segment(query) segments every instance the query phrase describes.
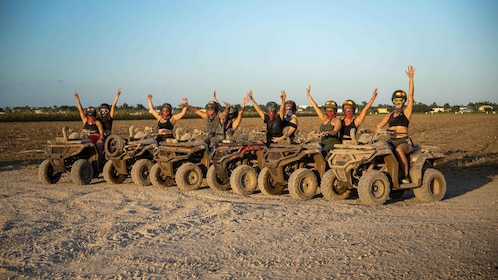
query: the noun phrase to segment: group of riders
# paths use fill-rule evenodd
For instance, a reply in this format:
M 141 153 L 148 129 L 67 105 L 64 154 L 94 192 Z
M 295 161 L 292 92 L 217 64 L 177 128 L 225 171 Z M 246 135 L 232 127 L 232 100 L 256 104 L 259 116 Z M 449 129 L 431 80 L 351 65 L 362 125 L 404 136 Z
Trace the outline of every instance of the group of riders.
M 240 125 L 244 109 L 247 103 L 251 102 L 259 115 L 266 125 L 266 143 L 293 143 L 298 126 L 297 107 L 295 102 L 287 99 L 286 93 L 282 90 L 280 96 L 281 102 L 280 106 L 275 102 L 269 101 L 263 110 L 254 99 L 252 91 L 248 92 L 241 104 L 240 110 L 226 102 L 224 108 L 216 97 L 216 90 L 213 95 L 213 100 L 207 103 L 204 111 L 188 104 L 188 98 L 183 98 L 183 103 L 177 106 L 182 110 L 178 113 L 173 115 L 173 107 L 168 103 L 164 103 L 158 114 L 152 103 L 152 95 L 148 93 L 148 106 L 151 113 L 158 121 L 158 132 L 157 141 L 163 141 L 169 138 L 174 138 L 173 129 L 177 121 L 181 119 L 189 110 L 204 119 L 206 124 L 207 141 L 218 141 L 226 139 L 233 139 L 234 133 Z M 373 92 L 371 98 L 358 115 L 356 113 L 356 103 L 351 100 L 345 100 L 342 105 L 344 116 L 337 116 L 337 103 L 331 99 L 325 102 L 323 111 L 311 96 L 311 86 L 305 89 L 307 97 L 321 122 L 319 127 L 323 152 L 327 153 L 333 149 L 335 145 L 352 139 L 351 132 L 357 130 L 364 120 L 378 93 L 376 88 Z M 387 125 L 389 130 L 395 131 L 390 142 L 400 159 L 404 173 L 403 183 L 410 183 L 408 159 L 406 155 L 413 151 L 413 144 L 408 135 L 408 128 L 414 103 L 414 67 L 410 66 L 405 72 L 409 79 L 409 85 L 408 94 L 401 90 L 395 90 L 391 99 L 396 108 L 374 127 L 366 130 L 372 132 Z M 92 106 L 83 111 L 77 91 L 74 94 L 84 129 L 90 130 L 90 139 L 96 146 L 101 155 L 103 151 L 105 138 L 111 134 L 116 105 L 122 90 L 118 88 L 113 104 L 102 103 L 99 107 L 100 117 L 97 117 L 97 110 Z

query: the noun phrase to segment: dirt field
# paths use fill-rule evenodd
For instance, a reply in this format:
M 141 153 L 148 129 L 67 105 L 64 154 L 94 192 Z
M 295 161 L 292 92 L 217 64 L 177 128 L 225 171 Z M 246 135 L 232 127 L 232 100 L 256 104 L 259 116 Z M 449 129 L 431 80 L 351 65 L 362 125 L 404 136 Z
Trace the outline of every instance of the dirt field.
M 186 194 L 175 188 L 136 187 L 129 178 L 122 185 L 110 185 L 100 178 L 85 186 L 74 186 L 66 174 L 59 183 L 48 186 L 40 184 L 37 177 L 38 164 L 46 157 L 43 153 L 45 142 L 61 135 L 61 127 L 65 125 L 78 131 L 82 126 L 81 122 L 19 123 L 0 123 L 0 278 L 125 278 L 276 279 L 498 279 L 498 115 L 471 114 L 467 115 L 414 115 L 410 125 L 411 136 L 416 144 L 440 146 L 448 159 L 440 168 L 447 180 L 447 194 L 442 202 L 419 204 L 410 191 L 400 199 L 378 207 L 364 206 L 355 198 L 332 203 L 319 196 L 309 201 L 293 201 L 288 194 L 268 198 L 259 193 L 245 197 L 229 192 L 216 192 L 206 187 Z M 117 121 L 113 131 L 126 136 L 129 125 L 154 126 L 156 121 Z M 317 118 L 299 118 L 299 128 L 304 134 L 317 129 L 319 124 Z M 256 118 L 242 120 L 242 130 L 264 129 L 262 121 Z M 179 121 L 178 125 L 188 129 L 203 127 L 203 121 L 196 119 Z M 372 126 L 384 116 L 368 116 L 363 128 Z

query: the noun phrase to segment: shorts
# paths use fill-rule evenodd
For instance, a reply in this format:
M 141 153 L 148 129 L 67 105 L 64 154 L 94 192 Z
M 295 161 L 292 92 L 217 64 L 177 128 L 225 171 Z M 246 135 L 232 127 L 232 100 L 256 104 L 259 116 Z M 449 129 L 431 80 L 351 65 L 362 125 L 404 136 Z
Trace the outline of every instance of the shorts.
M 405 143 L 409 145 L 409 146 L 413 148 L 413 141 L 407 135 L 406 137 L 400 138 L 391 139 L 388 141 L 390 145 L 394 147 L 394 149 L 401 144 Z

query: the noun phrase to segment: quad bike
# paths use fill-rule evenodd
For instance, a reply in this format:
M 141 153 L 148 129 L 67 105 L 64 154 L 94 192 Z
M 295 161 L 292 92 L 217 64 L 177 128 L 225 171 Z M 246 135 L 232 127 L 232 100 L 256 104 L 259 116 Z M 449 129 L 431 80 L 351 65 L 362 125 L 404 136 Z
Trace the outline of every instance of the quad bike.
M 155 162 L 150 171 L 150 179 L 153 186 L 170 186 L 176 181 L 177 186 L 184 191 L 189 191 L 198 189 L 201 185 L 211 161 L 209 153 L 207 149 L 206 143 L 203 139 L 193 140 L 164 142 L 155 150 L 154 157 Z
M 271 144 L 264 156 L 265 160 L 264 166 L 258 177 L 258 186 L 261 192 L 266 195 L 277 195 L 282 193 L 287 184 L 291 197 L 302 200 L 310 199 L 316 194 L 318 186 L 318 178 L 322 177 L 326 170 L 327 164 L 321 152 L 321 146 L 317 143 L 304 143 L 302 144 L 290 144 L 286 145 L 278 144 Z
M 409 154 L 409 174 L 412 179 L 412 183 L 402 183 L 400 165 L 397 155 L 389 143 L 387 135 L 392 135 L 393 131 L 378 129 L 375 133 L 363 133 L 358 140 L 353 139 L 354 144 L 337 144 L 327 158 L 330 168 L 325 174 L 321 183 L 321 190 L 324 197 L 328 200 L 339 200 L 346 199 L 352 190 L 356 189 L 361 202 L 368 205 L 382 205 L 390 198 L 399 198 L 405 190 L 412 189 L 417 199 L 422 202 L 440 201 L 444 196 L 446 191 L 446 183 L 444 175 L 438 170 L 431 167 L 444 162 L 444 154 L 440 152 L 438 147 L 430 146 L 414 146 L 413 152 Z
M 124 139 L 120 136 L 115 134 L 108 136 L 105 142 L 104 149 L 107 161 L 103 169 L 103 177 L 108 183 L 115 184 L 121 184 L 130 173 L 134 184 L 145 186 L 151 185 L 149 174 L 151 168 L 153 164 L 153 152 L 158 146 L 155 140 L 155 129 L 151 127 L 146 127 L 143 131 L 139 131 L 136 127 L 132 126 L 129 130 L 130 134 L 128 139 Z
M 79 133 L 75 132 L 71 133 L 66 127 L 62 127 L 63 137 L 56 137 L 55 141 L 48 141 L 45 152 L 48 157 L 40 165 L 38 171 L 38 176 L 41 182 L 45 184 L 54 184 L 59 181 L 63 173 L 69 172 L 73 182 L 78 185 L 84 185 L 89 184 L 92 178 L 96 178 L 102 169 L 99 159 L 99 154 L 97 149 L 90 139 L 93 135 L 90 135 L 88 130 L 83 130 Z
M 257 186 L 257 173 L 263 165 L 263 151 L 266 150 L 266 146 L 262 140 L 238 142 L 228 140 L 224 140 L 222 143 L 218 144 L 211 155 L 211 159 L 212 163 L 207 172 L 206 178 L 209 186 L 216 190 L 224 191 L 228 190 L 231 186 L 235 193 L 243 195 L 247 195 L 253 192 Z

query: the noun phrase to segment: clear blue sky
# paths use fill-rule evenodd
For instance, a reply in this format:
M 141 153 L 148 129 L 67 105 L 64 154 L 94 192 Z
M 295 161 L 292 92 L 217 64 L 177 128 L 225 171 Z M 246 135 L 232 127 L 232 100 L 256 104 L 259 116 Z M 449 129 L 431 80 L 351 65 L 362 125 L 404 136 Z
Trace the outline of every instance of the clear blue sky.
M 320 104 L 329 99 L 342 103 L 343 99 L 352 99 L 359 103 L 369 100 L 373 89 L 378 88 L 380 93 L 374 105 L 390 103 L 391 93 L 397 89 L 407 90 L 408 80 L 404 72 L 409 64 L 415 67 L 415 98 L 417 102 L 458 105 L 481 101 L 498 102 L 498 1 L 447 0 L 405 1 L 357 0 L 345 1 L 215 1 L 61 0 L 0 0 L 0 107 L 31 106 L 75 105 L 73 93 L 77 89 L 84 106 L 97 106 L 103 102 L 112 103 L 117 87 L 123 88 L 120 103 L 147 105 L 147 93 L 153 93 L 155 106 L 165 102 L 179 104 L 183 96 L 189 97 L 191 105 L 203 106 L 210 100 L 215 89 L 220 100 L 239 104 L 249 88 L 253 90 L 255 99 L 261 104 L 271 100 L 278 100 L 281 89 L 285 89 L 289 98 L 300 104 L 308 104 L 304 89 L 311 83 L 313 97 Z

